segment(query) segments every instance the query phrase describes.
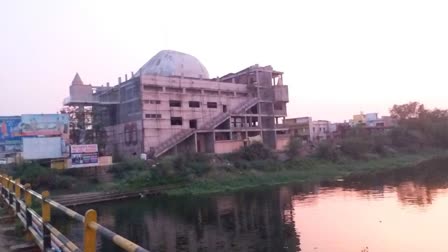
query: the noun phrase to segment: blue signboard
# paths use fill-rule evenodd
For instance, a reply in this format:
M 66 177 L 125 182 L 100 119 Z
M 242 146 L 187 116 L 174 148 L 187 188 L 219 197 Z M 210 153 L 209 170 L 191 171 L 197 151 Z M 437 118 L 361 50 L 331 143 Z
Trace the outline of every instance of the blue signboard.
M 21 117 L 0 117 L 0 143 L 16 142 L 21 140 L 21 132 L 20 127 L 21 121 Z
M 16 117 L 10 116 L 12 117 L 0 117 L 0 153 L 7 153 L 20 152 L 22 149 L 21 132 L 20 127 L 21 121 L 21 117 Z

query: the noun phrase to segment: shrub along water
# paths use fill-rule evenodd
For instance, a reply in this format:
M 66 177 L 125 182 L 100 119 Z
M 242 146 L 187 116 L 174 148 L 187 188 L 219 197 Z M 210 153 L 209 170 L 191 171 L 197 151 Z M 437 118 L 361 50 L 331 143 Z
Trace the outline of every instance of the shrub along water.
M 47 165 L 42 165 L 36 162 L 29 163 L 25 163 L 10 167 L 10 173 L 15 178 L 21 178 L 21 184 L 30 183 L 33 187 L 33 189 L 38 190 L 42 190 L 46 189 L 50 190 L 59 189 L 71 189 L 76 182 L 76 179 L 73 177 L 68 175 L 64 175 L 63 172 L 49 168 Z

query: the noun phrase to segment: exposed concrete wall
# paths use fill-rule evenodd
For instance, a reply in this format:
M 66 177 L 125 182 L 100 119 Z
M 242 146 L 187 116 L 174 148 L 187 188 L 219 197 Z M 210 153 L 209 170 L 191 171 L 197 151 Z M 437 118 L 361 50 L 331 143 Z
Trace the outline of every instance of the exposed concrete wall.
M 228 153 L 233 152 L 238 150 L 242 147 L 244 146 L 244 142 L 240 140 L 227 140 L 225 141 L 219 141 L 215 142 L 215 153 L 221 154 L 222 153 Z
M 71 85 L 70 88 L 70 99 L 73 101 L 78 101 L 93 102 L 94 100 L 93 96 L 92 87 L 91 85 Z
M 276 147 L 276 132 L 272 130 L 273 131 L 263 131 L 262 135 L 263 143 L 267 146 L 273 149 L 277 148 Z
M 112 154 L 119 153 L 123 156 L 131 156 L 135 154 L 138 155 L 143 152 L 142 147 L 143 140 L 142 127 L 142 122 L 140 119 L 139 121 L 135 121 L 112 126 L 105 127 L 107 134 L 106 152 Z
M 129 80 L 123 84 L 120 88 L 119 93 L 120 103 L 118 107 L 119 118 L 118 119 L 118 123 L 124 123 L 133 121 L 138 120 L 142 118 L 142 105 L 140 83 L 140 78 L 134 78 Z
M 198 152 L 212 153 L 215 151 L 215 147 L 214 142 L 215 144 L 214 138 L 214 134 L 212 133 L 198 133 L 197 136 L 197 144 Z
M 142 76 L 141 81 L 142 102 L 143 104 L 142 116 L 145 134 L 144 139 L 144 148 L 146 152 L 169 139 L 180 131 L 190 129 L 193 125 L 195 120 L 196 129 L 225 112 L 230 112 L 249 99 L 247 91 L 246 85 L 220 82 L 208 80 L 202 80 L 165 77 L 161 76 Z M 174 117 L 182 118 L 182 125 L 172 125 L 171 119 Z M 180 107 L 176 107 L 170 106 L 170 101 L 180 101 Z M 199 107 L 194 107 L 189 102 L 198 102 Z M 216 103 L 216 107 L 210 107 L 208 103 Z M 199 145 L 204 148 L 204 144 Z M 214 149 L 208 147 L 207 150 Z
M 273 87 L 274 91 L 274 97 L 275 101 L 289 102 L 288 90 L 288 86 L 282 85 L 278 85 Z

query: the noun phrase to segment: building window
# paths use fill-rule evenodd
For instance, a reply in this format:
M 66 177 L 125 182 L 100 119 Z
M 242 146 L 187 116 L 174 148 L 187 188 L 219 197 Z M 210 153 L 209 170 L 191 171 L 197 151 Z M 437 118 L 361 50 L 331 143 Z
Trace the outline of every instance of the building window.
M 171 125 L 174 126 L 182 126 L 182 117 L 171 117 Z
M 161 91 L 164 89 L 160 86 L 154 85 L 144 85 L 143 87 L 145 91 Z
M 159 100 L 144 100 L 144 103 L 147 104 L 159 104 L 162 102 Z
M 168 87 L 165 88 L 166 92 L 181 93 L 183 92 L 182 88 Z
M 186 93 L 197 94 L 202 94 L 202 90 L 201 89 L 193 88 L 186 88 Z
M 228 96 L 234 96 L 234 92 L 230 91 L 221 91 L 221 95 Z
M 248 96 L 248 93 L 243 93 L 237 92 L 236 94 L 237 96 L 246 97 Z
M 192 108 L 199 108 L 200 106 L 200 102 L 196 101 L 189 101 L 189 107 Z
M 195 118 L 194 120 L 190 120 L 189 123 L 190 128 L 195 129 L 197 128 L 197 121 Z
M 207 108 L 217 108 L 217 102 L 207 102 Z
M 172 107 L 181 107 L 181 101 L 175 100 L 170 100 L 169 102 L 169 106 Z
M 214 90 L 204 90 L 204 94 L 213 95 L 219 95 L 219 92 Z
M 145 118 L 148 119 L 159 119 L 161 118 L 161 114 L 145 114 Z

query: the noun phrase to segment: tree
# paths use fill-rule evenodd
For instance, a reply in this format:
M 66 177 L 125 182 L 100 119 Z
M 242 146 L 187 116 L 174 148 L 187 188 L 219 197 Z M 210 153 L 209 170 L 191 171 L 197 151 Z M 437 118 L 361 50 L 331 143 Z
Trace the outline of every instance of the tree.
M 423 104 L 416 102 L 409 102 L 411 103 L 400 105 L 394 105 L 392 109 L 390 110 L 392 117 L 398 119 L 401 127 L 390 134 L 393 143 L 397 145 L 404 146 L 412 144 L 431 144 L 443 147 L 448 147 L 448 110 L 438 109 L 439 108 L 431 109 L 426 109 Z
M 72 144 L 89 144 L 93 143 L 98 144 L 99 152 L 103 152 L 105 148 L 107 139 L 107 135 L 102 118 L 97 111 L 91 107 L 77 107 L 69 106 L 61 109 L 61 114 L 68 114 L 69 118 L 70 135 L 70 139 Z
M 419 102 L 408 102 L 410 103 L 399 105 L 395 105 L 390 109 L 390 113 L 392 117 L 401 121 L 404 120 L 415 118 L 419 118 L 419 116 L 427 112 L 427 111 L 422 103 L 421 105 Z

